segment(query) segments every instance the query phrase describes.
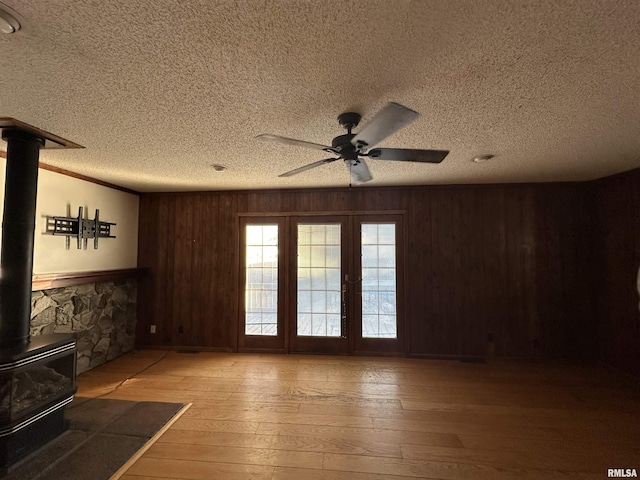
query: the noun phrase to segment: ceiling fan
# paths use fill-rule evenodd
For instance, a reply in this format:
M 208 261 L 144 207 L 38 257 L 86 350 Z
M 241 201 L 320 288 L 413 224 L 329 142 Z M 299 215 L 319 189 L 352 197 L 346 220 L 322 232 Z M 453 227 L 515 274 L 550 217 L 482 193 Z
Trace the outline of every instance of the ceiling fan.
M 440 163 L 450 151 L 446 150 L 428 150 L 385 148 L 372 148 L 384 139 L 410 123 L 418 117 L 418 113 L 400 104 L 391 102 L 381 109 L 359 133 L 353 134 L 352 129 L 358 125 L 361 119 L 361 115 L 354 112 L 346 112 L 338 116 L 339 123 L 348 133 L 335 137 L 330 146 L 269 134 L 257 135 L 257 139 L 285 144 L 322 150 L 338 156 L 334 158 L 326 158 L 281 174 L 280 177 L 288 177 L 337 160 L 343 160 L 348 168 L 354 183 L 359 184 L 369 181 L 373 178 L 363 157 L 379 160 L 432 163 Z

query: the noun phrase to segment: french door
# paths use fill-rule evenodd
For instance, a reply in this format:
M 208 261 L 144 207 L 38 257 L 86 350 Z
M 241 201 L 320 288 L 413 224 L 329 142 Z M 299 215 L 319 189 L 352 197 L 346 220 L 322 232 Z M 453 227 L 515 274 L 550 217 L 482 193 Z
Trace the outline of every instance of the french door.
M 241 283 L 244 294 L 242 299 L 239 342 L 239 349 L 260 349 L 290 352 L 343 354 L 366 353 L 402 353 L 404 342 L 402 287 L 403 248 L 402 215 L 370 215 L 318 216 L 300 216 L 261 218 L 242 218 L 241 225 L 243 273 Z
M 349 263 L 352 245 L 350 243 L 348 217 L 335 216 L 323 217 L 291 217 L 289 234 L 293 244 L 290 253 L 290 281 L 287 289 L 290 311 L 288 326 L 289 332 L 289 352 L 305 352 L 343 354 L 349 353 L 349 316 L 345 275 L 348 279 Z

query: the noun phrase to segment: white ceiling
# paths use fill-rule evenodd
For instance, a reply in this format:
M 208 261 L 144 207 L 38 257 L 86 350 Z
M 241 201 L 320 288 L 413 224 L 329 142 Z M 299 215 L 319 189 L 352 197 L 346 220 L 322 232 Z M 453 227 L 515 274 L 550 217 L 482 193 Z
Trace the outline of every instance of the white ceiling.
M 253 138 L 260 133 L 270 133 L 325 144 L 344 132 L 336 120 L 341 111 L 354 110 L 364 114 L 361 126 L 388 101 L 395 101 L 422 113 L 418 120 L 379 144 L 386 147 L 451 150 L 441 165 L 369 161 L 374 185 L 568 181 L 592 179 L 640 167 L 640 4 L 639 0 L 511 1 L 487 0 L 182 0 L 1 0 L 20 14 L 24 28 L 14 35 L 0 34 L 0 116 L 14 117 L 86 146 L 84 150 L 42 151 L 42 162 L 140 191 L 169 191 L 348 186 L 348 171 L 339 161 L 289 178 L 278 178 L 279 174 L 329 156 L 322 151 L 264 143 Z M 472 156 L 485 153 L 497 155 L 490 163 L 471 163 Z M 215 172 L 212 163 L 230 167 L 224 173 Z

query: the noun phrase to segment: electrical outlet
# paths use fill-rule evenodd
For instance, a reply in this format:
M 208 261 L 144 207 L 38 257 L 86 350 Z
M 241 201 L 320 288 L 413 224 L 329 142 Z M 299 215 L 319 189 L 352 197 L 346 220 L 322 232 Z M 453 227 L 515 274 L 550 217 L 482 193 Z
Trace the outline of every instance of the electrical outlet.
M 150 328 L 150 332 L 151 334 L 155 334 L 156 332 L 156 325 L 151 325 Z

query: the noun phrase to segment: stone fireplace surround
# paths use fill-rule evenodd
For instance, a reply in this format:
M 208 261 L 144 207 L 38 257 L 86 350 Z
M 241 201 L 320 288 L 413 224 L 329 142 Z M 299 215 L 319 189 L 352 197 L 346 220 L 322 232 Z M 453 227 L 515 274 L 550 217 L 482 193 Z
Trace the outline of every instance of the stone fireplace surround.
M 75 333 L 77 340 L 77 373 L 82 373 L 117 357 L 133 349 L 135 340 L 137 285 L 136 279 L 104 281 L 32 291 L 30 333 L 33 336 L 52 333 Z

